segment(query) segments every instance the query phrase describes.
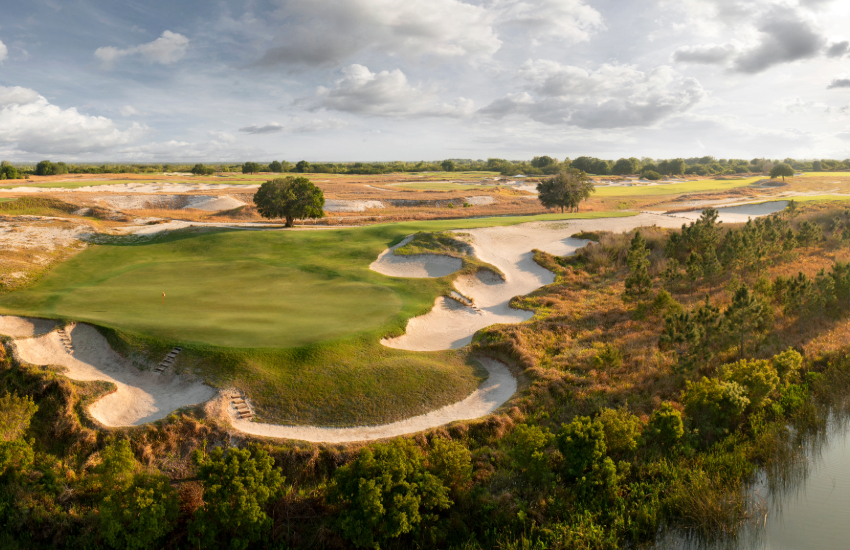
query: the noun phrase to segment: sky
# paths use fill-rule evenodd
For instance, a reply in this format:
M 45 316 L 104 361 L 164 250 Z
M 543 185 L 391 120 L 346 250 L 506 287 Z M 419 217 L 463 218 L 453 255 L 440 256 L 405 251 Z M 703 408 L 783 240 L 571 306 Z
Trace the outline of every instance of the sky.
M 366 161 L 557 157 L 689 157 L 711 155 L 721 158 L 850 158 L 850 3 L 845 0 L 175 0 L 5 0 L 0 25 L 0 157 L 19 163 L 48 159 L 67 162 L 290 161 Z

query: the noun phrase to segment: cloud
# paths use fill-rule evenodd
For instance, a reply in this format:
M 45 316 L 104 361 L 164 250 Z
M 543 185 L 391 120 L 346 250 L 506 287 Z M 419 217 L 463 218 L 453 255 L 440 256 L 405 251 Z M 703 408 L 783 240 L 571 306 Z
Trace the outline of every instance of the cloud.
M 231 134 L 221 131 L 214 131 L 212 130 L 207 132 L 208 135 L 215 140 L 222 142 L 229 143 L 235 143 L 237 140 L 237 138 Z
M 264 125 L 252 125 L 244 127 L 239 129 L 240 132 L 246 133 L 254 135 L 275 133 L 283 131 L 284 127 L 283 125 L 276 123 L 271 123 Z
M 133 116 L 137 116 L 141 114 L 138 110 L 133 107 L 129 105 L 124 105 L 126 106 L 121 107 L 119 111 L 121 115 L 126 117 Z
M 568 43 L 576 43 L 586 41 L 595 33 L 605 29 L 603 17 L 598 11 L 579 0 L 540 0 L 533 2 L 518 0 L 510 0 L 497 3 L 494 9 L 497 13 L 497 22 L 502 25 L 523 28 L 535 38 L 544 37 Z
M 698 64 L 722 64 L 728 61 L 735 53 L 735 47 L 729 44 L 724 45 L 684 46 L 675 51 L 672 57 L 673 61 L 678 62 Z
M 820 102 L 810 101 L 806 101 L 799 97 L 791 97 L 779 100 L 779 105 L 783 111 L 791 113 L 807 113 L 813 110 L 823 111 L 825 113 L 829 113 L 830 109 L 828 105 Z
M 104 67 L 110 67 L 119 59 L 127 56 L 139 54 L 149 63 L 156 63 L 167 65 L 177 62 L 184 57 L 190 40 L 184 35 L 166 30 L 161 37 L 151 42 L 124 49 L 108 46 L 99 48 L 95 51 L 94 55 L 103 62 Z
M 462 58 L 491 55 L 502 45 L 493 29 L 494 14 L 486 8 L 455 0 L 277 0 L 278 8 L 273 15 L 277 22 L 276 40 L 281 44 L 267 50 L 254 65 L 261 66 L 330 66 L 337 65 L 367 50 L 414 59 L 426 56 L 445 58 Z
M 20 87 L 0 87 L 0 143 L 22 153 L 57 154 L 75 154 L 106 151 L 116 146 L 127 144 L 140 136 L 146 131 L 145 127 L 135 124 L 122 131 L 108 118 L 81 114 L 75 108 L 63 109 L 50 103 L 34 90 Z
M 841 57 L 850 52 L 850 41 L 842 41 L 830 45 L 826 52 L 827 57 L 832 58 Z
M 8 57 L 8 50 L 5 44 L 1 41 L 0 42 L 0 62 L 4 60 Z
M 798 14 L 790 10 L 781 10 L 777 9 L 765 19 L 758 29 L 761 33 L 760 42 L 752 48 L 744 51 L 735 59 L 733 67 L 735 71 L 751 74 L 762 72 L 776 65 L 815 57 L 820 53 L 826 40 L 817 33 L 810 23 L 800 18 Z
M 850 88 L 850 78 L 835 78 L 827 87 L 828 89 L 841 88 Z
M 706 95 L 699 82 L 691 78 L 684 78 L 669 67 L 663 65 L 647 73 L 630 66 L 605 64 L 594 72 L 545 60 L 529 61 L 520 66 L 519 75 L 525 82 L 525 91 L 508 94 L 477 112 L 482 116 L 498 119 L 514 115 L 524 116 L 545 124 L 575 126 L 586 129 L 640 127 L 651 126 L 672 115 L 685 112 L 701 101 Z
M 318 119 L 313 119 L 305 120 L 298 117 L 293 117 L 290 122 L 293 133 L 310 133 L 328 130 L 345 128 L 348 124 L 344 121 L 336 118 Z
M 320 86 L 313 97 L 299 99 L 296 103 L 306 107 L 310 111 L 331 110 L 361 115 L 395 117 L 461 117 L 471 114 L 474 107 L 472 101 L 460 97 L 452 103 L 437 103 L 433 91 L 411 85 L 402 71 L 398 69 L 373 73 L 364 65 L 354 64 L 342 69 L 343 77 L 336 82 L 333 88 Z

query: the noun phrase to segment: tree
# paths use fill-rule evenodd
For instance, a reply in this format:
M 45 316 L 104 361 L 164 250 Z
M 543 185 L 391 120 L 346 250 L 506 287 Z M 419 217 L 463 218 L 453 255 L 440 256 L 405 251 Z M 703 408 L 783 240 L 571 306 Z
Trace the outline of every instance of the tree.
M 258 162 L 245 162 L 242 167 L 242 173 L 244 174 L 259 173 L 261 168 Z
M 328 492 L 328 502 L 341 508 L 337 521 L 340 533 L 358 547 L 378 548 L 381 543 L 418 530 L 434 522 L 438 512 L 449 508 L 452 503 L 447 489 L 437 477 L 426 470 L 424 455 L 410 439 L 396 439 L 389 443 L 362 449 L 354 461 L 338 469 L 334 477 L 334 483 Z
M 541 156 L 535 156 L 530 163 L 532 167 L 537 168 L 544 168 L 551 165 L 557 165 L 558 161 L 551 157 L 545 155 Z M 565 164 L 569 165 L 569 161 Z
M 36 175 L 43 176 L 53 175 L 53 166 L 50 160 L 44 160 L 39 162 L 36 166 L 36 170 L 35 171 Z
M 192 169 L 191 172 L 196 175 L 211 175 L 215 173 L 215 169 L 212 167 L 208 167 L 203 164 L 195 164 Z
M 455 169 L 455 165 L 454 161 L 448 159 L 443 161 L 442 160 L 441 166 L 445 172 L 453 172 Z
M 325 202 L 323 192 L 308 179 L 304 177 L 289 176 L 263 183 L 254 196 L 254 201 L 260 214 L 264 217 L 270 219 L 286 218 L 286 227 L 292 227 L 295 219 L 314 218 L 320 218 L 324 217 L 323 207 Z
M 26 430 L 29 426 L 32 416 L 37 412 L 38 407 L 29 396 L 24 396 L 20 397 L 15 394 L 10 394 L 8 392 L 0 398 L 0 441 L 11 441 L 20 437 Z
M 598 420 L 592 420 L 588 417 L 577 417 L 569 424 L 564 424 L 557 436 L 557 445 L 564 458 L 565 473 L 570 479 L 580 478 L 595 465 L 601 462 L 606 453 L 605 433 L 602 422 Z
M 620 175 L 639 173 L 641 165 L 639 160 L 633 157 L 629 158 L 621 158 L 616 162 L 611 170 L 613 174 Z
M 2 161 L 2 164 L 0 164 L 0 179 L 17 179 L 18 175 L 17 169 L 8 161 Z
M 436 437 L 431 440 L 431 449 L 427 456 L 428 470 L 442 481 L 442 483 L 456 493 L 466 488 L 472 480 L 472 472 L 471 453 L 462 443 Z
M 779 163 L 774 165 L 770 172 L 770 177 L 774 179 L 781 176 L 784 182 L 786 176 L 790 177 L 794 176 L 794 169 L 786 163 Z
M 674 409 L 669 402 L 664 402 L 653 413 L 644 432 L 648 439 L 659 445 L 664 447 L 672 445 L 678 442 L 684 434 L 684 429 L 681 414 L 678 410 Z
M 562 213 L 568 206 L 572 210 L 578 211 L 580 202 L 589 198 L 590 194 L 595 192 L 595 186 L 585 172 L 575 169 L 570 169 L 540 182 L 537 186 L 538 196 L 542 205 L 548 208 L 560 208 Z
M 735 293 L 731 303 L 724 312 L 724 324 L 728 333 L 734 336 L 738 343 L 739 357 L 743 358 L 746 340 L 749 335 L 763 330 L 769 323 L 771 312 L 767 305 L 761 300 L 752 294 L 748 286 L 742 285 Z
M 269 165 L 269 170 L 274 173 L 280 173 L 283 171 L 282 168 L 282 164 L 278 161 L 274 160 L 276 161 L 272 161 Z
M 301 173 L 307 172 L 310 168 L 310 164 L 307 160 L 302 160 L 295 164 L 295 171 Z
M 749 402 L 749 410 L 754 411 L 760 408 L 764 403 L 766 398 L 772 393 L 779 383 L 780 379 L 776 371 L 768 360 L 750 360 L 742 359 L 737 362 L 723 365 L 720 369 L 722 379 L 728 382 L 736 382 L 746 389 Z
M 801 223 L 796 239 L 799 246 L 803 246 L 807 248 L 823 240 L 823 231 L 819 224 L 806 220 Z
M 241 550 L 262 539 L 271 528 L 272 521 L 265 512 L 266 504 L 279 494 L 283 479 L 280 469 L 274 467 L 274 461 L 265 450 L 257 448 L 243 449 L 232 447 L 225 451 L 219 446 L 205 457 L 197 450 L 195 459 L 199 466 L 197 475 L 203 485 L 203 506 L 196 510 L 194 518 L 189 527 L 189 538 L 191 543 L 198 547 L 225 547 Z
M 107 544 L 115 548 L 142 549 L 160 546 L 156 543 L 172 529 L 177 517 L 179 508 L 175 492 L 163 474 L 140 471 L 142 467 L 135 459 L 128 440 L 120 440 L 105 447 L 100 453 L 102 461 L 95 471 L 105 494 L 99 506 L 100 531 Z
M 746 395 L 746 389 L 736 382 L 728 382 L 715 378 L 710 379 L 703 377 L 699 382 L 686 381 L 686 390 L 681 394 L 686 413 L 698 430 L 701 437 L 705 443 L 710 443 L 718 437 L 725 435 L 748 406 L 750 402 Z
M 537 483 L 543 482 L 551 475 L 548 466 L 548 456 L 545 451 L 554 438 L 548 429 L 532 425 L 520 424 L 512 432 L 509 439 L 511 446 L 509 453 L 513 462 L 513 466 L 516 470 L 524 473 L 531 480 Z
M 599 420 L 602 424 L 605 437 L 606 446 L 609 453 L 625 453 L 634 451 L 637 447 L 637 442 L 640 436 L 643 427 L 639 418 L 631 413 L 625 408 L 616 409 L 605 408 L 600 412 Z
M 650 263 L 648 259 L 649 251 L 646 246 L 646 241 L 638 229 L 631 241 L 627 259 L 629 274 L 625 280 L 625 295 L 639 299 L 645 296 L 651 287 L 652 281 L 649 275 L 648 270 Z

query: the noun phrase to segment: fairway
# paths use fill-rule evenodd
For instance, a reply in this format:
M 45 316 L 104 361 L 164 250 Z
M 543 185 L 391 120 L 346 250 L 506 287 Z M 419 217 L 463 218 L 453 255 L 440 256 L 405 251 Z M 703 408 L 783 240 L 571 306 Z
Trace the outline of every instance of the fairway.
M 765 177 L 751 177 L 746 179 L 728 180 L 720 180 L 708 179 L 674 183 L 658 184 L 639 184 L 628 186 L 596 186 L 595 197 L 644 196 L 672 195 L 686 193 L 706 191 L 722 191 L 747 186 Z

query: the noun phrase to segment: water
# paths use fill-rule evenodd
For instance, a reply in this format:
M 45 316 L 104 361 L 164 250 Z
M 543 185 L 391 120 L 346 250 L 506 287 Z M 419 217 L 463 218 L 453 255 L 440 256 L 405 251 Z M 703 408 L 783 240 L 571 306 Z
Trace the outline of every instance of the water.
M 680 533 L 667 533 L 655 546 L 656 550 L 829 550 L 850 548 L 850 425 L 832 415 L 822 436 L 810 440 L 800 448 L 799 462 L 791 466 L 785 466 L 781 472 L 761 472 L 749 490 L 750 495 L 766 513 L 761 521 L 744 529 L 736 540 L 710 542 L 689 540 Z

